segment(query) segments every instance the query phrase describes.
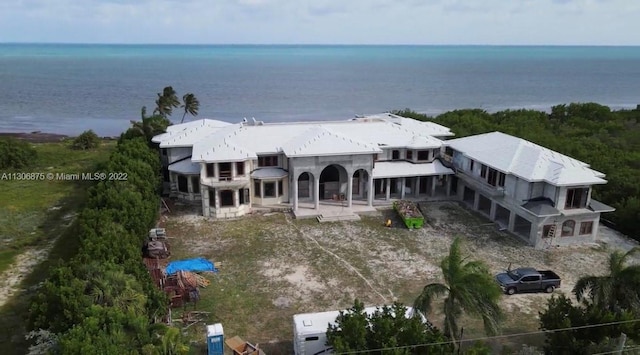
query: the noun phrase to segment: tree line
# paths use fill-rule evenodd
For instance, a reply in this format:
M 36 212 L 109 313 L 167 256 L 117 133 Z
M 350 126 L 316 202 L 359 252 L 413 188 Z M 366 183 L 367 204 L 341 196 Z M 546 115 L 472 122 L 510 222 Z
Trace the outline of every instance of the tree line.
M 41 286 L 31 304 L 28 323 L 31 330 L 46 329 L 53 338 L 51 352 L 61 354 L 119 354 L 128 353 L 161 354 L 175 353 L 184 348 L 175 330 L 156 322 L 167 313 L 168 301 L 166 295 L 155 287 L 141 259 L 141 248 L 150 228 L 156 224 L 158 214 L 160 181 L 159 176 L 160 166 L 159 155 L 140 134 L 131 130 L 122 135 L 115 150 L 101 170 L 127 173 L 128 181 L 102 181 L 91 187 L 87 203 L 77 219 L 77 237 L 80 245 L 74 257 L 52 269 L 48 278 Z
M 594 186 L 592 197 L 616 208 L 616 212 L 604 214 L 603 218 L 611 221 L 619 231 L 635 239 L 640 240 L 640 179 L 640 115 L 639 109 L 612 111 L 609 107 L 593 103 L 573 103 L 553 106 L 550 113 L 534 110 L 507 110 L 491 113 L 478 109 L 455 110 L 433 117 L 417 113 L 409 109 L 401 110 L 393 113 L 423 121 L 431 121 L 449 127 L 459 137 L 495 131 L 499 131 L 522 138 L 590 164 L 591 168 L 606 174 L 607 184 Z

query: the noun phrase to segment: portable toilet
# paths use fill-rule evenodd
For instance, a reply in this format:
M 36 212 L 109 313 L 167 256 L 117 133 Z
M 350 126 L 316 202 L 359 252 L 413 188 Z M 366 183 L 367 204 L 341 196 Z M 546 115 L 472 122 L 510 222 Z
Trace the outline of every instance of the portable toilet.
M 208 355 L 224 355 L 224 336 L 222 324 L 217 323 L 212 325 L 207 325 L 207 341 Z

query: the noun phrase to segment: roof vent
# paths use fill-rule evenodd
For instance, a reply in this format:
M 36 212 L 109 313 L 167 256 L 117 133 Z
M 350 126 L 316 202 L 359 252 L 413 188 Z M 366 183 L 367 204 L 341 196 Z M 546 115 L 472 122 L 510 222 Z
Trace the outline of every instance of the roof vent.
M 303 321 L 303 325 L 307 327 L 312 326 L 312 321 L 308 319 L 304 320 Z

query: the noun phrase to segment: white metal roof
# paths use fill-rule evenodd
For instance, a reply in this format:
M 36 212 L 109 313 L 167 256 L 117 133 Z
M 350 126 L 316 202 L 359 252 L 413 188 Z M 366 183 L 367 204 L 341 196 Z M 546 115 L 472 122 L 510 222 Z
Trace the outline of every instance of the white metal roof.
M 186 159 L 169 165 L 167 170 L 174 172 L 184 174 L 199 174 L 201 170 L 200 164 L 192 162 L 190 159 Z
M 446 141 L 444 144 L 474 160 L 508 174 L 512 174 L 530 182 L 544 181 L 557 186 L 601 184 L 606 183 L 603 173 L 590 169 L 588 164 L 525 140 L 499 132 L 493 132 Z
M 454 174 L 453 170 L 443 166 L 439 160 L 436 160 L 430 163 L 414 163 L 403 161 L 376 162 L 373 171 L 373 178 L 391 178 L 400 177 L 421 176 L 444 175 Z
M 449 128 L 430 121 L 420 121 L 413 119 L 389 113 L 384 113 L 382 114 L 369 115 L 353 119 L 357 121 L 375 121 L 375 120 L 393 123 L 409 130 L 436 137 L 445 137 L 454 136 L 454 135 Z
M 293 315 L 293 318 L 297 335 L 309 335 L 323 333 L 327 331 L 329 324 L 335 325 L 336 318 L 339 316 L 339 311 L 326 311 L 328 312 L 306 313 Z M 382 308 L 380 307 L 366 307 L 364 310 L 366 314 L 371 315 L 377 310 Z M 413 307 L 407 307 L 406 317 L 409 318 L 413 316 Z M 426 318 L 422 318 L 425 322 Z
M 337 121 L 257 124 L 247 122 L 232 124 L 215 120 L 199 120 L 171 126 L 166 133 L 154 137 L 153 141 L 159 143 L 161 148 L 180 147 L 193 147 L 193 161 L 211 161 L 209 162 L 242 160 L 255 157 L 259 154 L 275 154 L 284 153 L 291 156 L 307 156 L 347 154 L 368 154 L 381 152 L 380 147 L 395 148 L 428 149 L 441 147 L 443 142 L 429 134 L 443 134 L 450 131 L 445 127 L 427 122 L 420 122 L 394 115 L 388 116 L 382 115 L 376 118 Z
M 315 126 L 310 128 L 302 134 L 289 141 L 282 147 L 282 151 L 289 157 L 314 156 L 342 155 L 351 154 L 370 154 L 383 152 L 378 147 L 369 143 L 365 143 L 351 138 L 343 134 L 337 133 L 322 126 Z

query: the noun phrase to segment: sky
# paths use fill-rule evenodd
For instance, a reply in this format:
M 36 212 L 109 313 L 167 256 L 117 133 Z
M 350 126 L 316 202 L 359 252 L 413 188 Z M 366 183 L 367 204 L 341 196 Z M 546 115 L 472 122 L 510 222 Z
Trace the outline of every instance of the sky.
M 0 42 L 113 43 L 234 44 L 352 44 L 547 45 L 640 45 L 640 1 L 632 0 L 0 0 Z

